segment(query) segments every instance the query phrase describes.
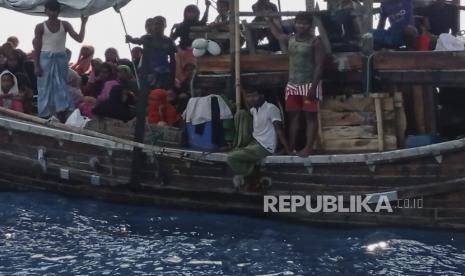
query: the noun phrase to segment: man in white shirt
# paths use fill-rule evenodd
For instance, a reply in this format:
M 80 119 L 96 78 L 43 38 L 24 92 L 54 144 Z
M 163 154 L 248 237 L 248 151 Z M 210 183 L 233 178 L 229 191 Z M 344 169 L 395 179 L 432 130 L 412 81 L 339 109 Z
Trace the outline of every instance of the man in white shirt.
M 253 141 L 249 143 L 246 147 L 241 148 L 229 154 L 227 160 L 228 165 L 231 167 L 235 175 L 234 179 L 234 183 L 237 188 L 245 183 L 244 178 L 253 172 L 257 162 L 265 157 L 275 153 L 277 147 L 278 137 L 285 150 L 289 154 L 289 147 L 283 131 L 281 114 L 279 109 L 274 105 L 265 101 L 263 94 L 255 90 L 244 90 L 247 103 L 250 108 L 250 112 L 253 117 Z

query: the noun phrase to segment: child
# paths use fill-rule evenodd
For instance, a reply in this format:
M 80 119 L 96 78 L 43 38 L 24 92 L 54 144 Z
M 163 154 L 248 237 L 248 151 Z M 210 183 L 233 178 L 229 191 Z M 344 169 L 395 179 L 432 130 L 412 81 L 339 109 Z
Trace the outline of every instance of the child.
M 66 37 L 68 33 L 74 40 L 79 42 L 83 41 L 85 34 L 85 28 L 88 18 L 83 16 L 81 19 L 81 31 L 77 34 L 69 22 L 58 20 L 61 6 L 56 0 L 49 0 L 45 5 L 45 11 L 48 17 L 47 21 L 36 26 L 35 33 L 35 42 L 34 44 L 36 56 L 35 65 L 35 72 L 38 77 L 38 115 L 43 118 L 48 118 L 56 114 L 63 123 L 65 121 L 67 112 L 71 108 L 67 84 L 68 63 L 66 52 Z
M 142 56 L 143 50 L 141 47 L 137 46 L 138 47 L 134 47 L 131 51 L 131 57 L 132 61 L 134 64 L 136 68 L 135 70 L 138 72 L 141 65 Z
M 300 129 L 300 119 L 302 112 L 306 120 L 306 145 L 299 153 L 300 156 L 305 157 L 309 155 L 312 151 L 317 132 L 317 116 L 319 109 L 319 102 L 322 98 L 321 83 L 323 72 L 326 53 L 322 43 L 320 39 L 312 35 L 312 31 L 313 18 L 311 14 L 303 12 L 298 14 L 295 19 L 295 34 L 290 36 L 282 33 L 281 29 L 270 20 L 271 26 L 271 30 L 276 37 L 283 42 L 288 44 L 289 58 L 289 80 L 286 88 L 285 95 L 286 102 L 285 107 L 290 119 L 289 136 L 290 148 L 293 153 L 296 149 L 296 142 Z
M 166 89 L 171 89 L 174 85 L 175 81 L 176 63 L 175 59 L 176 47 L 172 39 L 164 35 L 164 33 L 166 26 L 166 19 L 161 16 L 146 20 L 146 28 L 147 34 L 139 38 L 134 38 L 128 35 L 125 41 L 143 46 L 143 58 L 141 72 L 146 78 L 151 89 L 161 88 Z
M 377 29 L 373 33 L 373 37 L 376 48 L 383 47 L 395 49 L 405 45 L 408 49 L 413 49 L 417 35 L 417 31 L 414 25 L 414 17 L 412 0 L 381 0 L 381 14 Z M 390 27 L 389 29 L 385 30 L 386 20 L 389 19 Z
M 199 8 L 195 5 L 189 5 L 185 8 L 184 13 L 184 17 L 183 22 L 174 25 L 171 31 L 170 38 L 174 41 L 179 38 L 180 39 L 176 55 L 177 67 L 176 78 L 185 78 L 182 74 L 182 68 L 188 63 L 192 63 L 196 65 L 197 63 L 196 59 L 193 55 L 192 50 L 192 40 L 189 35 L 191 27 L 198 26 L 206 26 L 208 19 L 209 9 L 211 4 L 209 0 L 205 0 L 206 9 L 203 18 L 199 20 L 200 16 L 200 12 Z
M 256 45 L 259 41 L 265 38 L 269 41 L 268 50 L 273 51 L 277 51 L 281 50 L 280 47 L 279 42 L 272 34 L 268 29 L 257 29 L 252 32 Z M 276 5 L 272 3 L 268 0 L 258 0 L 252 7 L 253 13 L 277 13 L 278 9 Z M 265 18 L 257 16 L 252 22 L 261 22 L 265 21 Z M 275 23 L 281 25 L 281 21 L 279 17 Z
M 288 144 L 283 131 L 281 114 L 279 109 L 274 105 L 265 101 L 263 93 L 252 89 L 244 90 L 247 104 L 250 108 L 250 112 L 253 118 L 253 140 L 246 146 L 228 154 L 227 162 L 235 174 L 233 182 L 236 187 L 243 185 L 245 181 L 244 178 L 249 175 L 252 174 L 256 163 L 264 157 L 274 154 L 276 150 L 278 142 L 277 137 L 284 147 L 285 152 L 289 152 Z
M 119 55 L 118 51 L 114 48 L 111 47 L 107 49 L 104 54 L 105 58 L 105 62 L 114 64 L 116 67 L 119 63 Z
M 230 19 L 230 8 L 229 1 L 227 0 L 218 0 L 217 4 L 218 14 L 218 15 L 213 22 L 214 23 L 209 24 L 210 29 L 211 28 L 215 28 L 228 27 L 228 26 Z
M 18 112 L 24 112 L 23 104 L 22 102 L 23 98 L 19 91 L 17 79 L 10 71 L 3 71 L 0 75 L 1 84 L 0 99 L 0 106 L 4 108 L 11 109 Z
M 205 26 L 208 20 L 208 16 L 209 10 L 211 3 L 207 0 L 205 1 L 206 9 L 203 18 L 199 20 L 200 16 L 200 12 L 199 8 L 195 5 L 189 5 L 185 8 L 184 13 L 184 20 L 180 23 L 173 26 L 170 37 L 171 39 L 175 40 L 180 37 L 179 47 L 184 50 L 191 48 L 192 40 L 189 36 L 190 28 L 196 26 Z
M 218 0 L 217 5 L 218 12 L 218 16 L 216 18 L 212 23 L 208 25 L 209 29 L 219 32 L 228 32 L 229 30 L 229 24 L 231 17 L 230 9 L 229 0 Z M 216 39 L 215 42 L 217 42 L 220 46 L 223 52 L 228 52 L 230 48 L 230 43 L 229 39 Z

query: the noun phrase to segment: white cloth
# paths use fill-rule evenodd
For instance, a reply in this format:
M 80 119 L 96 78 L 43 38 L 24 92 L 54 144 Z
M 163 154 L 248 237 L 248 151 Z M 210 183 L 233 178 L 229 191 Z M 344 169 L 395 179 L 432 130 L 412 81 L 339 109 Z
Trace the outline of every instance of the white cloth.
M 183 114 L 183 117 L 186 123 L 192 123 L 192 125 L 197 125 L 212 121 L 211 101 L 213 97 L 217 98 L 218 100 L 220 112 L 220 119 L 232 119 L 233 115 L 229 107 L 223 99 L 223 98 L 217 95 L 210 95 L 203 97 L 194 97 L 189 100 L 187 107 Z
M 273 123 L 277 121 L 282 122 L 281 114 L 279 109 L 273 104 L 269 103 L 265 101 L 261 107 L 257 108 L 251 108 L 250 111 L 253 117 L 253 136 L 256 141 L 267 150 L 271 153 L 275 152 L 277 145 L 277 134 L 274 127 Z
M 82 115 L 79 109 L 75 109 L 71 115 L 68 118 L 65 124 L 71 126 L 81 128 L 83 129 L 87 124 L 90 120 L 91 121 L 90 119 Z
M 57 0 L 61 5 L 60 17 L 73 17 L 78 18 L 82 15 L 89 16 L 98 13 L 103 10 L 110 8 L 116 5 L 118 9 L 126 5 L 131 0 Z M 44 6 L 47 1 L 45 0 L 0 0 L 0 7 L 2 7 L 24 13 L 35 15 L 44 15 Z
M 2 93 L 6 94 L 6 95 L 10 94 L 11 96 L 15 97 L 19 96 L 19 92 L 18 83 L 16 76 L 14 74 L 7 70 L 4 70 L 0 75 L 0 82 L 4 75 L 9 74 L 13 76 L 13 82 L 14 82 L 13 86 L 10 90 L 5 93 L 2 91 L 0 91 Z M 3 102 L 3 107 L 6 108 L 11 109 L 13 101 L 12 99 L 4 99 Z
M 42 47 L 41 51 L 44 52 L 58 53 L 65 52 L 66 50 L 66 32 L 64 27 L 63 22 L 60 21 L 60 29 L 55 33 L 51 32 L 46 23 L 44 22 L 43 24 L 44 28 L 44 32 L 42 40 Z
M 448 34 L 444 33 L 439 36 L 436 46 L 435 51 L 463 51 L 465 50 L 464 41 L 450 34 Z

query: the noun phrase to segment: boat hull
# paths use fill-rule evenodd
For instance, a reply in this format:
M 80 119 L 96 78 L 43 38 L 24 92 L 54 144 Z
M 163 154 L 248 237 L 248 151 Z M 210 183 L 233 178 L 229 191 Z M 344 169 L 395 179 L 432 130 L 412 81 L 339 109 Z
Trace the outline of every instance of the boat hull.
M 225 162 L 225 153 L 207 153 L 142 145 L 108 136 L 100 135 L 87 131 L 73 131 L 64 127 L 52 127 L 18 118 L 1 116 L 0 121 L 0 188 L 7 189 L 48 191 L 66 195 L 92 198 L 120 203 L 178 207 L 182 208 L 237 213 L 286 219 L 308 223 L 317 223 L 351 225 L 404 225 L 408 226 L 465 229 L 465 141 L 459 140 L 426 147 L 380 153 L 313 156 L 309 158 L 282 156 L 269 157 L 258 165 L 257 172 L 244 187 L 234 188 L 232 181 L 232 174 Z M 390 195 L 395 194 L 396 198 L 390 198 L 393 211 L 371 212 L 310 212 L 302 207 L 293 212 L 264 212 L 265 196 L 300 197 L 312 196 L 311 204 L 317 204 L 316 196 L 339 196 L 346 207 L 352 197 L 366 197 L 373 194 Z M 131 170 L 133 147 L 141 147 L 146 157 L 140 170 L 141 185 L 136 186 L 129 185 Z

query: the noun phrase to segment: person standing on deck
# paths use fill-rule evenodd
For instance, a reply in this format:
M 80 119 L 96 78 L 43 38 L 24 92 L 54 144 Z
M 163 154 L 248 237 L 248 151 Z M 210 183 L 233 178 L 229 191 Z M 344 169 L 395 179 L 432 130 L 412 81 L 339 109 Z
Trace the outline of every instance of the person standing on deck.
M 38 116 L 44 118 L 48 118 L 55 115 L 63 122 L 66 118 L 67 112 L 72 108 L 67 86 L 68 60 L 66 52 L 66 38 L 68 33 L 74 40 L 81 43 L 85 35 L 85 27 L 89 17 L 81 16 L 81 28 L 78 35 L 69 22 L 58 20 L 61 6 L 56 0 L 49 0 L 45 5 L 45 11 L 49 19 L 43 23 L 37 25 L 35 29 L 35 41 L 34 46 L 35 54 L 35 72 L 38 77 Z
M 269 19 L 268 20 L 271 26 L 271 31 L 276 38 L 288 45 L 289 61 L 289 77 L 288 84 L 285 91 L 285 108 L 290 120 L 289 131 L 289 144 L 290 150 L 294 153 L 296 149 L 296 143 L 300 128 L 300 119 L 303 112 L 306 122 L 306 142 L 305 146 L 298 154 L 305 157 L 311 154 L 317 133 L 319 104 L 322 99 L 321 81 L 323 73 L 326 54 L 323 44 L 320 38 L 312 35 L 313 16 L 309 13 L 302 12 L 298 14 L 295 19 L 295 34 L 289 35 L 283 33 L 280 28 Z
M 166 19 L 162 16 L 157 16 L 146 21 L 146 30 L 147 34 L 139 38 L 134 38 L 128 35 L 126 37 L 126 42 L 127 42 L 139 45 L 143 45 L 143 59 L 141 68 L 142 74 L 146 76 L 150 89 L 155 89 L 160 88 L 168 90 L 172 89 L 175 84 L 176 64 L 175 55 L 177 50 L 174 41 L 163 34 L 166 28 Z

